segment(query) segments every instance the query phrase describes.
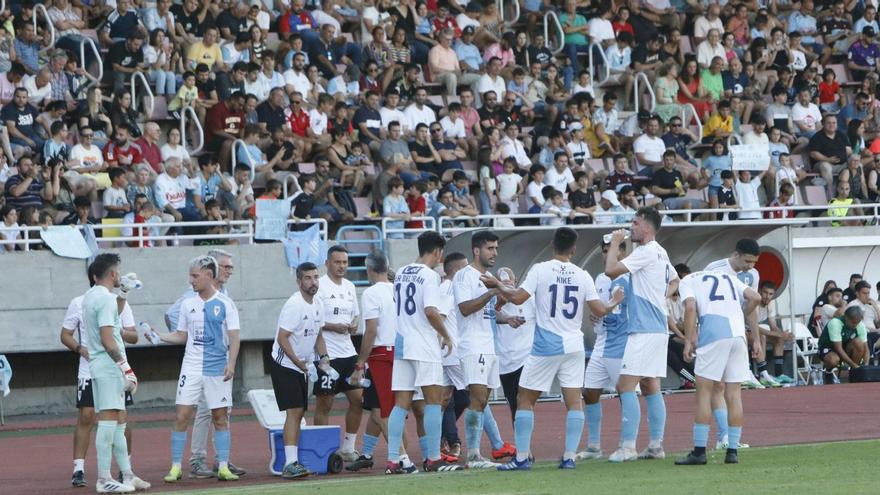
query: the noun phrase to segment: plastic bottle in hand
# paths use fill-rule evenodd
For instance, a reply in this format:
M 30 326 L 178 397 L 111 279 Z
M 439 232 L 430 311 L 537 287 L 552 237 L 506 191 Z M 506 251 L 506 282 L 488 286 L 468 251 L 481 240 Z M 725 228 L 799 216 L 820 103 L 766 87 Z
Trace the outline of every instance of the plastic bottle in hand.
M 147 322 L 140 322 L 137 327 L 140 334 L 144 336 L 152 345 L 158 345 L 161 341 L 158 335 Z
M 309 363 L 307 367 L 307 371 L 308 377 L 311 382 L 317 382 L 318 378 L 317 369 L 314 363 Z
M 371 380 L 367 378 L 363 377 L 359 380 L 355 381 L 350 378 L 352 377 L 347 377 L 345 382 L 354 387 L 367 388 L 371 387 Z

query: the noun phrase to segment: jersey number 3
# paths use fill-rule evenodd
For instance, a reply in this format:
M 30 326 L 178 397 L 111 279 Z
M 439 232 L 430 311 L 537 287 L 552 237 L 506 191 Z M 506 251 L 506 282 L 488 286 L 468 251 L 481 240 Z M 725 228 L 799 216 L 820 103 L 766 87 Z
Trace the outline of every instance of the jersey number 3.
M 573 319 L 577 313 L 579 303 L 576 295 L 578 291 L 578 286 L 566 285 L 562 287 L 562 306 L 561 313 L 564 318 L 569 319 Z M 557 310 L 557 302 L 559 295 L 559 286 L 556 284 L 548 286 L 551 296 L 550 317 L 555 319 Z
M 413 283 L 406 284 L 404 291 L 403 298 L 401 296 L 401 284 L 399 283 L 394 286 L 395 292 L 395 299 L 397 311 L 397 315 L 401 316 L 401 309 L 403 309 L 407 315 L 413 316 L 416 311 L 416 306 L 414 298 L 416 290 L 415 284 Z

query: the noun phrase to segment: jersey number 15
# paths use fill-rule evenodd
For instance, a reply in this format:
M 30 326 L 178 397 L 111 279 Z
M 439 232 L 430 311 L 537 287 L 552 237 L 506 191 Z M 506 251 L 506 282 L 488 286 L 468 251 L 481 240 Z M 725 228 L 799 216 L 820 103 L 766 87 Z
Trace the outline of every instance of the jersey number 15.
M 578 310 L 579 302 L 577 297 L 578 287 L 571 285 L 562 286 L 562 304 L 561 313 L 564 318 L 569 319 L 573 319 L 576 315 Z M 557 310 L 557 303 L 560 285 L 554 284 L 549 286 L 551 296 L 550 317 L 555 319 Z

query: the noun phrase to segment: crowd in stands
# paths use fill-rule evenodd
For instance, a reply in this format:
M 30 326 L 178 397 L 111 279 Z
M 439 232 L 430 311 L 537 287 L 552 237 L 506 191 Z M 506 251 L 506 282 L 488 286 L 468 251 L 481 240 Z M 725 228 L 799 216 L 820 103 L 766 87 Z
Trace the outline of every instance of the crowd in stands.
M 45 1 L 48 19 L 28 0 L 8 0 L 0 18 L 0 189 L 4 206 L 0 238 L 17 238 L 19 226 L 121 222 L 150 224 L 151 231 L 168 232 L 167 222 L 254 218 L 256 198 L 289 198 L 295 219 L 322 218 L 333 224 L 378 216 L 390 217 L 396 227 L 421 224 L 412 217 L 546 212 L 542 224 L 624 222 L 639 205 L 650 204 L 669 210 L 713 207 L 732 211 L 702 215 L 703 219 L 786 218 L 794 211 L 754 212 L 742 208 L 827 204 L 835 225 L 860 225 L 858 203 L 876 203 L 880 190 L 878 123 L 880 53 L 876 4 L 860 1 L 545 0 L 523 0 L 518 22 L 491 0 L 185 0 Z M 765 148 L 772 161 L 767 170 L 734 170 L 729 145 L 738 142 Z M 155 96 L 152 104 L 141 86 L 132 98 L 131 84 L 138 73 L 144 75 Z M 546 31 L 540 21 L 548 10 L 557 11 L 561 32 L 552 24 Z M 200 139 L 195 120 L 205 129 Z

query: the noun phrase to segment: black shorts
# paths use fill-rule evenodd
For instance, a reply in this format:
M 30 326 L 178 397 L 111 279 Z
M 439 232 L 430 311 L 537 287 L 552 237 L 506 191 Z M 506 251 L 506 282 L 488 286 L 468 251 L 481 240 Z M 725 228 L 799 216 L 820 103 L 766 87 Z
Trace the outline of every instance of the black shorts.
M 330 360 L 330 364 L 338 373 L 340 377 L 336 380 L 331 380 L 329 375 L 323 372 L 319 366 L 317 369 L 318 379 L 314 386 L 313 391 L 314 395 L 336 395 L 337 393 L 344 392 L 358 388 L 350 386 L 345 380 L 355 371 L 358 358 L 355 354 L 354 356 L 334 359 Z M 318 363 L 316 362 L 316 368 Z
M 380 404 L 375 383 L 372 379 L 370 369 L 367 369 L 364 375 L 364 378 L 371 380 L 371 385 L 363 390 L 362 403 L 362 409 L 367 410 L 380 409 Z
M 89 379 L 78 379 L 77 390 L 76 408 L 80 409 L 83 408 L 94 408 L 94 401 L 91 380 Z M 125 392 L 125 406 L 133 406 L 133 399 L 130 392 Z
M 363 335 L 355 334 L 357 335 L 351 335 L 351 340 L 354 347 L 357 353 L 360 353 L 363 339 Z
M 308 402 L 308 384 L 304 373 L 285 367 L 273 361 L 270 368 L 271 379 L 279 411 L 301 408 L 306 411 Z

